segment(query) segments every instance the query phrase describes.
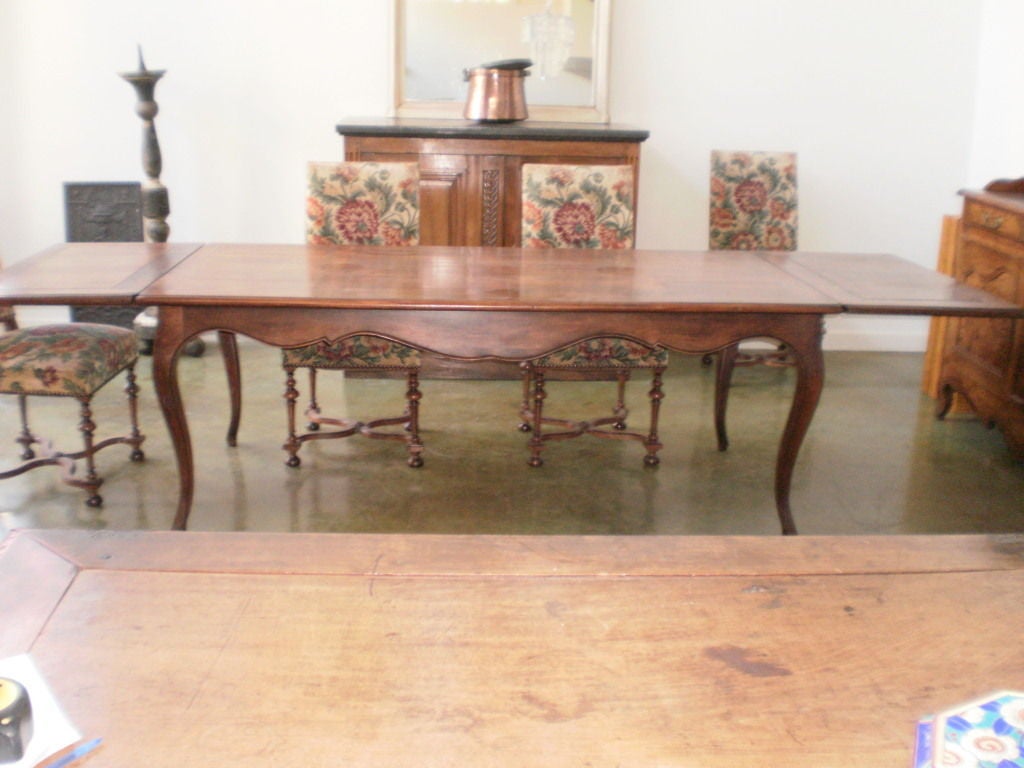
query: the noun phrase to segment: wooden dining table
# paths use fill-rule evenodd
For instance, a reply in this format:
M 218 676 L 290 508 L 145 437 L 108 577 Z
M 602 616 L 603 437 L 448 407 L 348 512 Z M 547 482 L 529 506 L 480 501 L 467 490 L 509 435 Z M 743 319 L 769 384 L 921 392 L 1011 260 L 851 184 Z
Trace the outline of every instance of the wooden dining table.
M 134 304 L 160 308 L 153 354 L 154 385 L 171 435 L 179 473 L 179 499 L 173 528 L 187 528 L 195 483 L 191 442 L 176 366 L 185 343 L 199 334 L 218 330 L 226 341 L 239 334 L 282 348 L 370 332 L 397 340 L 431 353 L 462 361 L 522 361 L 590 337 L 619 335 L 691 354 L 713 353 L 746 339 L 767 337 L 786 345 L 796 365 L 794 396 L 776 459 L 774 494 L 782 532 L 796 533 L 790 501 L 791 477 L 802 442 L 810 424 L 824 383 L 823 330 L 826 316 L 844 314 L 945 315 L 1021 318 L 1024 308 L 892 255 L 864 254 L 638 250 L 539 250 L 480 247 L 430 247 L 392 248 L 326 245 L 80 243 L 57 245 L 0 273 L 0 301 L 16 304 Z
M 688 768 L 911 768 L 917 721 L 1000 690 L 1024 691 L 1024 535 L 783 537 L 499 536 L 21 530 L 0 541 L 0 658 L 28 653 L 82 739 L 103 739 L 80 768 L 399 766 L 653 766 Z

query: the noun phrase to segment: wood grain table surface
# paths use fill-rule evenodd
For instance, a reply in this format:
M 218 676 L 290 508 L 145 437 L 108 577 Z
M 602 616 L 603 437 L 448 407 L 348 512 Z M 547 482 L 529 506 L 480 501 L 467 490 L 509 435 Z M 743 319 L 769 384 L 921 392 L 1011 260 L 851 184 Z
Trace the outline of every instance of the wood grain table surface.
M 16 531 L 0 544 L 0 656 L 29 652 L 84 737 L 105 740 L 82 766 L 545 766 L 908 768 L 917 718 L 1001 689 L 1024 689 L 1024 536 L 764 537 L 561 537 L 47 531 Z

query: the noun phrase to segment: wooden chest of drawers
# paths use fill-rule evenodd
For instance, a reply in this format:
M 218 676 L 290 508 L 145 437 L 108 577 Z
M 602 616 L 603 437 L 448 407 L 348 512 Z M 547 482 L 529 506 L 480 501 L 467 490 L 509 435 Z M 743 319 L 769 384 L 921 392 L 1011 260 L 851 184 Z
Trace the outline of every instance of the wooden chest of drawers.
M 1012 451 L 1024 458 L 1024 320 L 958 318 L 948 324 L 939 383 L 942 400 L 939 408 L 948 408 L 953 393 L 961 394 L 979 417 L 1002 431 Z M 1005 299 L 1024 306 L 1024 180 L 992 182 L 982 191 L 964 191 L 962 231 L 955 258 L 954 274 L 959 280 L 984 289 Z

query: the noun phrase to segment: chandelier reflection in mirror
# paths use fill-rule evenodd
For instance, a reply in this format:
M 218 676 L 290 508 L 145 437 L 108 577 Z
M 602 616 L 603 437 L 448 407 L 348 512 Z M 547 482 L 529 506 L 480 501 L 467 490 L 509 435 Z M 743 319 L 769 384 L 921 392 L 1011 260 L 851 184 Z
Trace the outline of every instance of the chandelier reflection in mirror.
M 547 0 L 544 12 L 524 17 L 523 30 L 523 40 L 529 45 L 536 75 L 543 79 L 557 75 L 563 71 L 571 55 L 575 39 L 575 26 L 570 16 L 554 13 L 552 0 Z
M 392 0 L 395 7 L 394 113 L 398 117 L 461 118 L 467 95 L 464 71 L 484 63 L 508 59 L 529 59 L 534 63 L 525 89 L 531 121 L 607 122 L 607 59 L 611 0 Z

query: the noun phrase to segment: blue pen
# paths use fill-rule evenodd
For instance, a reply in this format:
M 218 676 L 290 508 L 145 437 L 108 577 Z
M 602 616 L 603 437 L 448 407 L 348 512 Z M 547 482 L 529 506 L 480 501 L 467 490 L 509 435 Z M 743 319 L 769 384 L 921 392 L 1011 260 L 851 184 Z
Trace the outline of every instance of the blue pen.
M 46 765 L 45 768 L 63 768 L 87 754 L 97 747 L 102 742 L 102 738 L 95 738 L 78 746 L 70 752 Z

